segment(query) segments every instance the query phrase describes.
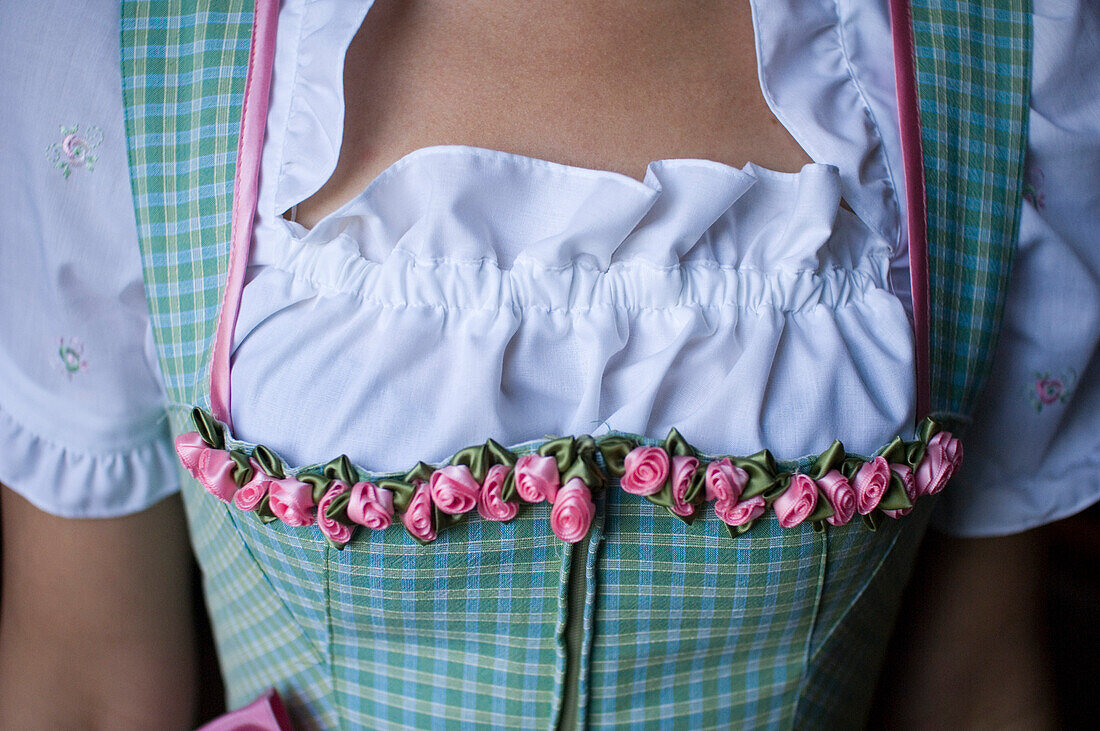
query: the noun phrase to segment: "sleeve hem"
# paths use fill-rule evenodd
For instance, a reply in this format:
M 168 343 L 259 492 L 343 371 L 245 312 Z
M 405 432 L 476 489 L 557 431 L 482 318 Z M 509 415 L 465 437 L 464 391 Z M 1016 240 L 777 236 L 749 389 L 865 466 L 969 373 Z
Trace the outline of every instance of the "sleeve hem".
M 149 434 L 149 438 L 129 449 L 95 453 L 67 448 L 22 426 L 0 405 L 0 481 L 41 510 L 61 518 L 102 518 L 119 517 L 144 510 L 180 489 L 178 464 L 166 422 Z

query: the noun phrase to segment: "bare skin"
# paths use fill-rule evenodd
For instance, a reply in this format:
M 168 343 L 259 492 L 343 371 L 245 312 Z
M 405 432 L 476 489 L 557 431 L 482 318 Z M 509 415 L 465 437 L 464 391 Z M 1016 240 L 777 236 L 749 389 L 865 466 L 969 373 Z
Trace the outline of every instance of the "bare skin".
M 711 159 L 740 167 L 749 160 L 777 170 L 796 171 L 811 160 L 768 109 L 759 87 L 751 14 L 746 0 L 702 0 L 672 3 L 639 3 L 634 0 L 577 0 L 561 3 L 530 3 L 519 0 L 476 2 L 378 0 L 350 47 L 345 64 L 345 115 L 342 148 L 334 175 L 315 195 L 298 206 L 297 220 L 308 227 L 359 193 L 379 173 L 408 152 L 431 145 L 462 144 L 506 151 L 583 167 L 612 170 L 640 179 L 651 160 L 680 157 Z
M 195 689 L 195 645 L 190 588 L 190 553 L 179 498 L 169 498 L 138 514 L 120 518 L 89 520 L 62 519 L 43 512 L 6 487 L 0 487 L 3 528 L 3 585 L 0 609 L 0 729 L 167 729 L 192 727 Z

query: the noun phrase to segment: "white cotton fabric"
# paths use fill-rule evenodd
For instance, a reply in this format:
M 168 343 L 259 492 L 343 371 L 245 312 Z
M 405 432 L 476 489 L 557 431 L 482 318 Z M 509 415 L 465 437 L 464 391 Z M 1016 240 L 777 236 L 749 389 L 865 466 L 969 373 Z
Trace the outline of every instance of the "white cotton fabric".
M 763 91 L 777 116 L 819 163 L 791 175 L 689 159 L 652 162 L 643 180 L 471 147 L 422 148 L 393 164 L 360 195 L 309 231 L 279 216 L 318 189 L 336 166 L 343 126 L 342 57 L 370 3 L 286 3 L 281 16 L 254 244 L 235 335 L 231 408 L 237 437 L 270 445 L 292 464 L 322 461 L 343 453 L 372 470 L 405 470 L 419 460 L 434 461 L 489 437 L 508 444 L 551 434 L 600 433 L 608 429 L 662 436 L 674 425 L 701 450 L 748 454 L 766 447 L 784 459 L 818 452 L 840 437 L 851 451 L 868 453 L 912 427 L 914 403 L 911 327 L 890 280 L 890 263 L 903 248 L 901 210 L 884 143 L 846 52 L 834 3 L 760 3 L 754 10 Z M 893 96 L 893 75 L 874 78 L 890 87 L 875 98 Z M 880 58 L 891 59 L 888 35 L 878 42 Z M 838 206 L 842 195 L 859 217 Z
M 0 120 L 0 197 L 6 204 L 0 239 L 0 480 L 44 511 L 67 517 L 110 517 L 143 509 L 179 488 L 175 455 L 170 443 L 159 376 L 151 348 L 129 180 L 120 83 L 117 3 L 40 0 L 33 3 L 0 2 L 0 98 L 5 101 Z

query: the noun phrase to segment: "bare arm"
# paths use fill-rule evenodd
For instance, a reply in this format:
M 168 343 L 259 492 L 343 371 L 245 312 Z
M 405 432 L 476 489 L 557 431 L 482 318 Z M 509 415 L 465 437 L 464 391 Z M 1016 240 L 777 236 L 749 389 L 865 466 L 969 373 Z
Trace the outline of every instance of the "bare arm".
M 175 495 L 139 513 L 121 518 L 70 520 L 44 513 L 8 488 L 0 486 L 3 533 L 3 579 L 0 600 L 0 728 L 22 729 L 95 728 L 191 728 L 194 719 L 195 655 L 190 590 L 189 549 L 180 500 Z

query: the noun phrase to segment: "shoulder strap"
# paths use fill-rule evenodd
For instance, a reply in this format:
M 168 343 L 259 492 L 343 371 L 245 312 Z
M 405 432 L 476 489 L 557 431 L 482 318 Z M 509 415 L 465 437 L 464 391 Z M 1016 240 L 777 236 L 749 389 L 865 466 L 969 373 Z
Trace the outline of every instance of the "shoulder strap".
M 251 0 L 123 0 L 121 8 L 122 75 L 131 180 L 148 303 L 164 381 L 171 401 L 178 406 L 209 405 L 211 354 L 228 270 L 234 177 L 254 15 Z
M 959 0 L 911 0 L 927 209 L 930 361 L 929 366 L 931 412 L 951 429 L 967 422 L 988 377 L 999 330 L 1018 234 L 1026 150 L 1031 66 L 1031 0 L 990 0 L 982 3 Z

